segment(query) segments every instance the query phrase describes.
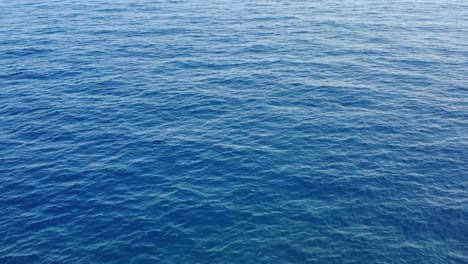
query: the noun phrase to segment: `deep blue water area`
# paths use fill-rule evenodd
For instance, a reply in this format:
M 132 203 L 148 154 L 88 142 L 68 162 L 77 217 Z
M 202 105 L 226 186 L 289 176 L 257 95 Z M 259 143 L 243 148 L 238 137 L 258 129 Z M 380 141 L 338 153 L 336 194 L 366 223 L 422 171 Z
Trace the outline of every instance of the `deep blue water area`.
M 251 1 L 203 0 L 45 0 L 0 0 L 0 264 L 69 263 L 245 263 L 468 263 L 468 2 L 464 0 L 343 0 L 259 0 Z

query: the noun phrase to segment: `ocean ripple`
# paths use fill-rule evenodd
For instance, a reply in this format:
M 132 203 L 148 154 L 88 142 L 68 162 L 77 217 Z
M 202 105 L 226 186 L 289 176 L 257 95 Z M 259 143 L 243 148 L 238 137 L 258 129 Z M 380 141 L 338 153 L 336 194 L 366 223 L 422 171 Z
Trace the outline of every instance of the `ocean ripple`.
M 60 1 L 4 0 L 0 4 L 0 196 L 0 263 L 395 263 L 468 263 L 468 3 L 460 0 L 434 1 L 399 0 L 291 1 L 276 0 L 234 1 L 64 0 Z

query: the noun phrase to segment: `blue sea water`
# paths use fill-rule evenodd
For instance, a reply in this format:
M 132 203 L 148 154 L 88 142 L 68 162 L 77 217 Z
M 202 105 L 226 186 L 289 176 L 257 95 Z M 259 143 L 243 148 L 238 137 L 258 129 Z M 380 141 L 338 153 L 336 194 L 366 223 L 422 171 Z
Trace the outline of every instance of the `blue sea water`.
M 151 1 L 147 0 L 0 0 L 0 264 L 27 263 L 415 263 L 468 263 L 468 2 L 451 0 L 346 0 L 342 1 L 238 0 Z

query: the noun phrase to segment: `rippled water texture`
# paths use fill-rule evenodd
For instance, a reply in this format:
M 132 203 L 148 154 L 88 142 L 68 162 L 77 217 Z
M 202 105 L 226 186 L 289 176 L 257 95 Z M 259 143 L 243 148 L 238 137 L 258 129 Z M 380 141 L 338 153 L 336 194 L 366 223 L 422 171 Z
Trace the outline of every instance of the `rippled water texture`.
M 407 1 L 353 0 L 337 1 L 237 0 L 152 1 L 148 0 L 0 0 L 0 263 L 243 263 L 468 263 L 468 2 L 449 0 Z

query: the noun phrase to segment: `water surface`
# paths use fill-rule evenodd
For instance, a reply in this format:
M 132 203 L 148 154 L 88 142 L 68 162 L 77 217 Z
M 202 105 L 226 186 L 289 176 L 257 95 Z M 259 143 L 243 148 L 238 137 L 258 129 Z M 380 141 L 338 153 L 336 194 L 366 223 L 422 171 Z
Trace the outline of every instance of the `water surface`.
M 191 1 L 109 0 L 1 0 L 0 5 L 0 263 L 406 263 L 468 263 L 468 2 L 460 0 L 394 1 L 361 0 L 321 1 L 258 0 L 254 1 L 196 0 Z

